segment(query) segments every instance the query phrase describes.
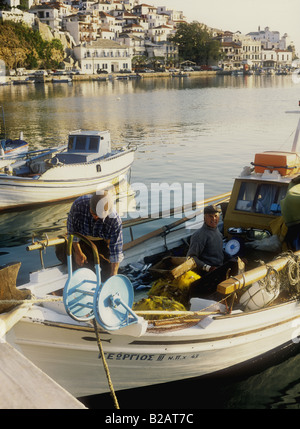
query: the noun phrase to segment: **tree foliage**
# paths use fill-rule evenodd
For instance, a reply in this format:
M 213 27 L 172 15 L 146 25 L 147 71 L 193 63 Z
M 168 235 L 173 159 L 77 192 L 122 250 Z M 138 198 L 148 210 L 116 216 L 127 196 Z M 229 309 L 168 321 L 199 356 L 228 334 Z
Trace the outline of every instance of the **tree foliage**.
M 183 60 L 189 60 L 194 62 L 197 64 L 208 64 L 210 60 L 217 60 L 220 56 L 220 43 L 212 37 L 206 26 L 195 21 L 191 23 L 180 23 L 175 35 L 170 40 L 178 45 L 179 55 Z
M 64 50 L 60 40 L 56 39 L 49 41 L 44 40 L 39 32 L 26 25 L 9 21 L 0 22 L 0 57 L 6 64 L 7 68 L 25 67 L 26 68 L 57 68 L 58 64 L 64 59 Z

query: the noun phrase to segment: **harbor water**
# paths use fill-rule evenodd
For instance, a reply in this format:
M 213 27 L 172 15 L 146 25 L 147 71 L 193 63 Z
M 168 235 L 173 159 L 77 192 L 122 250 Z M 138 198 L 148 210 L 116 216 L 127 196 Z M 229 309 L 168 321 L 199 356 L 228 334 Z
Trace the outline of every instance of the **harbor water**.
M 112 146 L 132 144 L 137 147 L 135 160 L 131 172 L 131 183 L 142 184 L 149 190 L 153 184 L 177 184 L 183 188 L 187 184 L 191 184 L 194 190 L 197 184 L 204 184 L 204 198 L 230 191 L 235 177 L 254 160 L 254 153 L 266 150 L 290 150 L 299 118 L 300 83 L 293 81 L 292 76 L 219 76 L 176 78 L 146 78 L 137 80 L 89 81 L 56 84 L 14 85 L 0 87 L 0 105 L 4 108 L 6 137 L 15 139 L 22 132 L 31 149 L 65 144 L 69 132 L 77 129 L 96 130 L 110 130 Z M 135 392 L 119 392 L 118 397 L 121 408 L 196 408 L 200 409 L 211 408 L 300 408 L 300 356 L 297 349 L 281 354 L 280 360 L 272 360 L 267 367 L 260 367 L 250 373 L 234 379 L 229 377 L 219 380 L 196 380 L 140 389 Z M 17 284 L 27 283 L 30 272 L 40 268 L 40 257 L 38 253 L 26 252 L 26 246 L 31 242 L 33 233 L 36 238 L 54 237 L 65 232 L 67 214 L 72 202 L 63 202 L 33 209 L 0 214 L 0 265 L 15 261 L 22 262 Z M 85 403 L 92 408 L 114 408 L 110 395 L 99 395 L 93 398 L 84 398 Z M 47 266 L 57 262 L 53 249 L 48 249 L 42 254 Z

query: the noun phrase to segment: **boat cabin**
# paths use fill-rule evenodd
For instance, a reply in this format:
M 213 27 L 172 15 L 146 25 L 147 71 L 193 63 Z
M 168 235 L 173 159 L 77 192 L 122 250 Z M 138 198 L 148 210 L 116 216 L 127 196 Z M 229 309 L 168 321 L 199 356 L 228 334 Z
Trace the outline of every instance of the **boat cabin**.
M 87 131 L 77 130 L 69 134 L 68 145 L 67 151 L 56 155 L 57 160 L 62 163 L 67 164 L 90 162 L 103 156 L 111 152 L 111 146 L 110 135 L 109 131 Z
M 251 163 L 253 167 L 245 167 L 240 177 L 236 178 L 234 184 L 224 220 L 224 235 L 229 236 L 228 230 L 231 228 L 254 228 L 260 230 L 266 230 L 271 232 L 271 225 L 274 220 L 282 215 L 281 201 L 285 198 L 291 179 L 295 177 L 299 174 L 300 166 L 299 156 L 295 153 L 287 152 L 264 152 L 255 156 L 255 161 Z

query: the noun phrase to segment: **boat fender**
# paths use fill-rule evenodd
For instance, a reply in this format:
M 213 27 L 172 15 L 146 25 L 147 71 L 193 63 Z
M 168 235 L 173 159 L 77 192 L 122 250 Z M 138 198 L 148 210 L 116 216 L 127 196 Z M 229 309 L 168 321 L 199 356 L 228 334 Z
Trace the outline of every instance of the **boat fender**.
M 255 282 L 240 298 L 239 302 L 242 307 L 244 311 L 252 311 L 260 309 L 265 307 L 271 303 L 278 296 L 279 292 L 279 288 L 273 288 L 269 290 L 258 282 Z

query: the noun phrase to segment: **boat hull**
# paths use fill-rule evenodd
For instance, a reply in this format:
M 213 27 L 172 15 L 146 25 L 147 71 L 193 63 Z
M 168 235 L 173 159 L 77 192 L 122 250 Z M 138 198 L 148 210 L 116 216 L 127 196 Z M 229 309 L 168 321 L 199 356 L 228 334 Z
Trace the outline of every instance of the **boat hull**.
M 161 328 L 152 328 L 140 337 L 135 337 L 113 333 L 101 332 L 100 336 L 115 391 L 193 378 L 215 373 L 242 365 L 290 342 L 297 342 L 297 327 L 300 321 L 300 307 L 297 301 L 288 303 L 249 313 L 239 313 L 226 316 L 207 317 L 195 326 L 173 330 Z M 58 321 L 57 313 L 49 309 L 35 309 L 19 322 L 8 334 L 7 341 L 19 350 L 35 364 L 70 392 L 77 397 L 109 392 L 109 388 L 102 361 L 98 359 L 99 352 L 94 331 L 90 325 L 74 323 L 67 315 L 61 314 Z M 55 321 L 50 318 L 55 315 Z
M 134 151 L 128 151 L 125 153 L 106 160 L 96 161 L 88 163 L 63 166 L 56 166 L 35 178 L 29 177 L 22 177 L 6 175 L 0 175 L 0 199 L 1 203 L 0 210 L 14 209 L 21 207 L 27 207 L 33 205 L 59 201 L 75 198 L 118 183 L 124 179 L 134 160 Z

